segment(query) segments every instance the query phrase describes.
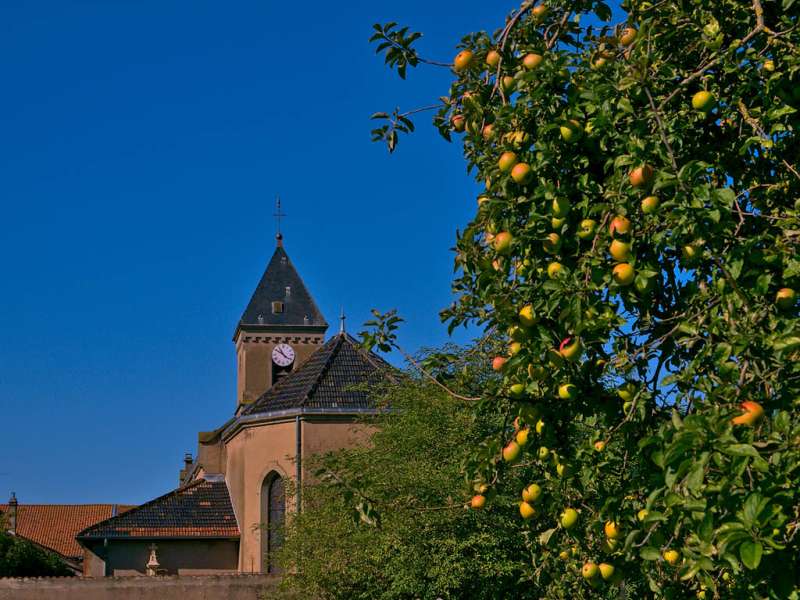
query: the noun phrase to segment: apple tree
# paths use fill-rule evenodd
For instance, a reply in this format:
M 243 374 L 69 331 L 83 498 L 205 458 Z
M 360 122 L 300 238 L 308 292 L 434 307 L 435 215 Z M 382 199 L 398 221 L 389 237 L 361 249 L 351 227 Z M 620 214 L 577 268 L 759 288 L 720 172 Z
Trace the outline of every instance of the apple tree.
M 461 142 L 468 169 L 482 186 L 473 218 L 456 236 L 455 302 L 441 313 L 449 327 L 476 324 L 501 351 L 484 356 L 495 370 L 473 402 L 476 411 L 496 410 L 503 425 L 472 443 L 473 451 L 464 465 L 465 504 L 474 510 L 517 515 L 519 531 L 526 542 L 526 576 L 546 598 L 611 597 L 800 598 L 800 327 L 796 291 L 800 285 L 800 21 L 800 2 L 789 0 L 624 0 L 622 21 L 600 0 L 528 0 L 512 11 L 496 31 L 466 34 L 452 62 L 453 84 L 435 109 L 434 124 L 444 138 Z M 429 62 L 414 47 L 420 35 L 391 23 L 376 26 L 372 41 L 404 79 L 408 69 Z M 373 114 L 378 124 L 372 135 L 395 151 L 399 134 L 413 131 L 412 111 Z M 366 344 L 395 347 L 396 317 L 378 315 Z

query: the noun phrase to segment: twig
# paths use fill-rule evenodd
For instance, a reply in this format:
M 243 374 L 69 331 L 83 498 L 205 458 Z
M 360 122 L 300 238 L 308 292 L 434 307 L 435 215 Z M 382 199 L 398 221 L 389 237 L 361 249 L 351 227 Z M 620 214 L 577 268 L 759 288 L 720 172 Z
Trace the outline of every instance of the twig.
M 470 397 L 461 395 L 451 390 L 420 365 L 397 344 L 392 344 L 393 347 L 400 352 L 402 356 L 420 372 L 432 381 L 450 395 L 455 398 L 466 401 L 477 401 L 481 399 L 480 397 Z

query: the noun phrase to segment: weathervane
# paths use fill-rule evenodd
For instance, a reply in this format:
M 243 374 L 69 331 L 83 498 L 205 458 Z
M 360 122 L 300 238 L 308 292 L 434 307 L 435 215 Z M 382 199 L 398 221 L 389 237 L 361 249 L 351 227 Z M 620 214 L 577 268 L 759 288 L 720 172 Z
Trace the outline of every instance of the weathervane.
M 280 244 L 283 238 L 281 231 L 281 218 L 287 216 L 281 209 L 281 201 L 279 195 L 276 195 L 276 211 L 273 215 L 276 219 L 277 227 L 277 231 L 276 238 Z

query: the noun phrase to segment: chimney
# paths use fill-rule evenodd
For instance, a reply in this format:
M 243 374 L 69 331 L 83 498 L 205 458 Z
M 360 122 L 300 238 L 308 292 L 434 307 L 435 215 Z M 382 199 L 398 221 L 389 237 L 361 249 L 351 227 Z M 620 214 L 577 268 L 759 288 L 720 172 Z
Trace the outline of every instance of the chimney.
M 14 492 L 12 492 L 10 498 L 8 502 L 8 511 L 9 515 L 8 524 L 8 528 L 12 533 L 16 533 L 17 525 L 18 502 Z
M 192 454 L 187 452 L 184 456 L 184 463 L 185 467 L 184 468 L 188 471 L 192 464 L 193 463 L 193 459 Z

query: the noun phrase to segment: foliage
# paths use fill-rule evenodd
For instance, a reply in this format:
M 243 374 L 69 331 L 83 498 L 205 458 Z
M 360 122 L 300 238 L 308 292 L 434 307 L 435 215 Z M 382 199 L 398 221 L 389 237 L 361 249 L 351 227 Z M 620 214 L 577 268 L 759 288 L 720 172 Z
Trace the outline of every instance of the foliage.
M 498 500 L 492 510 L 481 514 L 468 510 L 459 489 L 464 485 L 460 462 L 469 454 L 470 441 L 482 437 L 499 425 L 494 411 L 473 414 L 472 406 L 452 397 L 430 382 L 408 381 L 388 390 L 383 400 L 393 407 L 366 424 L 375 427 L 368 447 L 348 449 L 314 459 L 315 482 L 303 489 L 303 512 L 293 517 L 287 526 L 283 558 L 286 563 L 285 593 L 325 599 L 428 598 L 520 598 L 515 586 L 522 573 L 517 557 L 525 550 L 524 538 L 517 534 L 515 499 Z M 438 374 L 455 386 L 464 379 L 474 380 L 475 376 L 463 362 L 454 372 Z M 379 524 L 373 520 L 376 514 L 381 516 Z
M 71 576 L 72 572 L 64 564 L 59 557 L 40 548 L 27 540 L 9 534 L 4 531 L 0 531 L 0 577 L 35 577 L 58 576 Z
M 799 598 L 800 336 L 797 301 L 800 225 L 800 24 L 795 0 L 625 0 L 626 22 L 611 24 L 611 8 L 598 0 L 549 0 L 542 6 L 526 0 L 496 32 L 467 34 L 452 67 L 456 77 L 433 122 L 445 138 L 461 134 L 467 167 L 484 186 L 473 221 L 457 236 L 455 302 L 441 314 L 451 329 L 467 322 L 484 327 L 490 340 L 508 344 L 495 377 L 486 379 L 473 410 L 497 415 L 485 437 L 472 432 L 461 443 L 472 450 L 464 468 L 469 485 L 487 483 L 502 497 L 523 479 L 545 489 L 532 519 L 519 518 L 508 540 L 533 540 L 518 559 L 526 580 L 547 598 L 616 597 L 621 587 L 629 597 Z M 516 429 L 533 428 L 520 457 L 504 453 Z M 607 580 L 580 567 L 587 561 L 615 566 Z M 563 527 L 559 515 L 567 506 L 579 509 L 577 526 Z M 607 536 L 606 521 L 622 531 L 620 539 Z M 378 330 L 367 343 L 396 335 Z M 424 493 L 408 502 L 426 502 Z

